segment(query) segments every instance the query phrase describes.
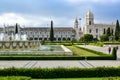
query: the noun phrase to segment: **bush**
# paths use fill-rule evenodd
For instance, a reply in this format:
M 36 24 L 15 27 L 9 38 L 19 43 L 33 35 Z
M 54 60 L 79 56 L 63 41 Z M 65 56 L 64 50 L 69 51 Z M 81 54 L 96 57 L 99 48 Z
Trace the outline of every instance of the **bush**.
M 104 67 L 100 67 L 98 68 L 14 68 L 0 69 L 0 76 L 28 76 L 32 78 L 80 78 L 87 77 L 85 78 L 92 77 L 113 77 L 120 76 L 120 68 L 116 68 L 110 67 L 106 68 Z
M 88 55 L 87 60 L 114 60 L 113 56 L 89 56 Z
M 75 56 L 11 56 L 13 57 L 9 56 L 0 56 L 0 60 L 85 60 L 85 57 Z
M 114 47 L 112 51 L 112 55 L 115 61 L 117 59 L 116 48 Z

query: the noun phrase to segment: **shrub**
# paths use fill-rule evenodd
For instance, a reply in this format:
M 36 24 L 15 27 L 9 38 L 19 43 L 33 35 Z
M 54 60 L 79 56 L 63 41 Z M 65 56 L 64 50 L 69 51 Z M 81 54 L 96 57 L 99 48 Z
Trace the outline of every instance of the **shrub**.
M 87 60 L 114 60 L 113 56 L 89 56 L 88 55 Z
M 112 51 L 112 55 L 115 61 L 117 59 L 116 48 L 114 47 Z
M 113 77 L 120 76 L 120 68 L 115 68 L 111 67 L 105 68 L 107 67 L 99 67 L 97 68 L 14 68 L 0 69 L 0 76 L 28 76 L 32 78 L 78 78 L 87 77 L 85 78 L 92 77 Z
M 0 60 L 85 60 L 85 57 L 75 56 L 11 56 L 13 57 L 9 56 L 0 56 Z

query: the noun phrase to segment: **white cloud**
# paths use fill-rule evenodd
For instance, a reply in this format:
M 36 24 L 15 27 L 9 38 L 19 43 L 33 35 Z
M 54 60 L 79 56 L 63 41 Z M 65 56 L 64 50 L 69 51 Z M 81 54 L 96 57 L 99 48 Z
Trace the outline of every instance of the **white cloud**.
M 30 27 L 49 27 L 50 25 L 50 20 L 53 20 L 56 27 L 57 26 L 62 26 L 60 27 L 64 26 L 62 27 L 67 26 L 69 27 L 70 25 L 70 27 L 73 26 L 73 23 L 70 22 L 73 22 L 66 18 L 56 17 L 58 18 L 54 17 L 43 16 L 35 15 L 30 15 L 24 14 L 23 16 L 23 14 L 9 13 L 3 13 L 5 14 L 1 14 L 0 17 L 0 25 L 5 25 L 3 24 L 10 25 L 15 25 L 13 24 L 17 23 L 23 26 Z
M 14 13 L 5 13 L 1 15 L 0 16 L 0 20 L 1 22 L 0 23 L 1 25 L 6 24 L 10 24 L 11 25 L 16 23 L 23 24 L 27 23 L 27 20 L 25 19 L 21 16 Z

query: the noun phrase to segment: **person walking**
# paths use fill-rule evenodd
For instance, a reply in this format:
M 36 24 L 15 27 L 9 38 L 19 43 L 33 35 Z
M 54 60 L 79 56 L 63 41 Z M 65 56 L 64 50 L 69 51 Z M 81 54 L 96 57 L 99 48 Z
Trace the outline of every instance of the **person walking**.
M 108 47 L 108 51 L 110 55 L 111 52 L 111 47 Z

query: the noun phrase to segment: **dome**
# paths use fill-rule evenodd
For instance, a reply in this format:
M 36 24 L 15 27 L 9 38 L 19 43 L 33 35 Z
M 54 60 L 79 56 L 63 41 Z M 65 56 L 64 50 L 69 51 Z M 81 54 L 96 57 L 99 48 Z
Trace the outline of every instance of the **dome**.
M 94 17 L 92 12 L 90 11 L 88 11 L 86 15 L 87 18 L 93 18 Z

